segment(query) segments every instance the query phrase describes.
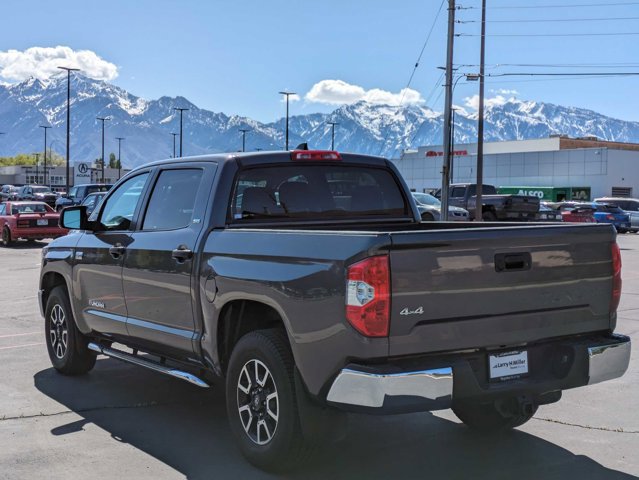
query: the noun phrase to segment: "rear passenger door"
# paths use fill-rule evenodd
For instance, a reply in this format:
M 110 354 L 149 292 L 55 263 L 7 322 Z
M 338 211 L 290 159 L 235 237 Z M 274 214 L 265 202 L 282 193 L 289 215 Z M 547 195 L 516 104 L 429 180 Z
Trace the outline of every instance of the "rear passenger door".
M 216 166 L 211 163 L 191 163 L 186 165 L 163 167 L 156 172 L 148 200 L 138 227 L 131 235 L 132 240 L 127 249 L 123 272 L 123 284 L 128 314 L 127 326 L 129 334 L 135 343 L 152 350 L 155 346 L 161 346 L 163 351 L 168 350 L 178 356 L 190 354 L 193 350 L 193 341 L 196 335 L 193 306 L 194 288 L 193 275 L 198 256 L 196 250 L 203 227 L 207 224 L 208 208 Z

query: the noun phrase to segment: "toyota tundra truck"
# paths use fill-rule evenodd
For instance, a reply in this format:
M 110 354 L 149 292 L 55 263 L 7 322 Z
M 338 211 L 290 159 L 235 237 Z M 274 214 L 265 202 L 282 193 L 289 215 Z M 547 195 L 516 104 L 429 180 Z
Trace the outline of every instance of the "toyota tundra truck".
M 478 222 L 423 222 L 407 186 L 391 162 L 383 158 L 327 151 L 296 150 L 292 151 L 223 154 L 165 160 L 139 167 L 121 179 L 89 217 L 82 205 L 64 209 L 60 223 L 72 232 L 43 248 L 39 300 L 45 323 L 47 350 L 54 369 L 65 375 L 87 374 L 99 355 L 118 359 L 206 388 L 223 384 L 232 434 L 245 458 L 262 469 L 279 471 L 291 468 L 317 444 L 340 435 L 348 412 L 387 414 L 451 409 L 468 427 L 488 433 L 518 427 L 530 419 L 540 406 L 559 401 L 563 391 L 613 379 L 626 372 L 630 354 L 630 338 L 614 333 L 621 290 L 621 257 L 611 225 L 593 225 Z M 334 182 L 349 182 L 348 192 L 330 187 Z

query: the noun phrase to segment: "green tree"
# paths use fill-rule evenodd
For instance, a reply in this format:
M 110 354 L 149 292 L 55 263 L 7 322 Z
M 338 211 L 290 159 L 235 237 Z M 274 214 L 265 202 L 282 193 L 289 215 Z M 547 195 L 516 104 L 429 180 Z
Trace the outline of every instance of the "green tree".
M 113 152 L 109 154 L 109 168 L 117 168 L 117 160 L 115 155 Z

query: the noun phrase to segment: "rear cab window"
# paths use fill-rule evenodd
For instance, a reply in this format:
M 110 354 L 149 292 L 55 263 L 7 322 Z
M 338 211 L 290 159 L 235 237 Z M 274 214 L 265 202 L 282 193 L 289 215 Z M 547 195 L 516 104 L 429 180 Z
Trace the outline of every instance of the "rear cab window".
M 390 170 L 379 167 L 356 165 L 312 164 L 282 164 L 265 166 L 248 167 L 239 173 L 236 180 L 231 205 L 231 217 L 234 223 L 245 223 L 270 221 L 305 220 L 345 220 L 352 219 L 413 217 L 402 192 L 402 188 Z

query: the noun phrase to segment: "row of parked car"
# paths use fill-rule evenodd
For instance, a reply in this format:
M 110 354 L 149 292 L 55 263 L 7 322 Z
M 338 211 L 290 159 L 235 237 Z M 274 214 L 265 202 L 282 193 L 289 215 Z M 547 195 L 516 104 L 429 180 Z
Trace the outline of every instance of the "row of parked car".
M 88 215 L 98 206 L 112 185 L 89 184 L 72 187 L 68 195 L 57 195 L 46 186 L 26 185 L 18 188 L 11 185 L 5 185 L 0 190 L 0 238 L 3 246 L 10 247 L 17 239 L 23 239 L 29 241 L 41 240 L 47 238 L 55 238 L 64 235 L 68 232 L 59 226 L 59 212 L 65 207 L 75 205 L 86 205 Z
M 538 211 L 531 220 L 537 221 L 560 222 L 593 223 L 611 223 L 619 233 L 631 232 L 635 233 L 639 232 L 639 199 L 603 197 L 591 202 L 566 201 L 560 202 L 540 202 Z M 412 192 L 413 197 L 422 216 L 422 221 L 437 221 L 441 219 L 441 203 L 439 199 L 428 193 Z M 468 221 L 471 217 L 468 211 L 462 208 L 450 205 L 449 210 L 449 220 L 456 221 Z

